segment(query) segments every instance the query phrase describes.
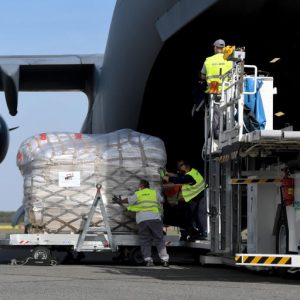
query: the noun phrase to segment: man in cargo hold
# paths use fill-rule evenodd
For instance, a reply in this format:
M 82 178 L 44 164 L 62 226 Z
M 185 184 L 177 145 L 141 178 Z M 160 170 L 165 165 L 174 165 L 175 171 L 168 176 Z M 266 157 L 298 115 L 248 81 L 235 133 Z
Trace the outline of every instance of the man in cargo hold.
M 187 226 L 183 232 L 182 230 L 182 236 L 181 240 L 186 240 L 190 241 L 201 240 L 207 239 L 207 222 L 206 201 L 204 197 L 204 191 L 207 186 L 202 176 L 196 169 L 192 168 L 189 163 L 183 160 L 179 160 L 177 163 L 177 166 L 179 173 L 178 177 L 174 174 L 167 174 L 170 176 L 164 176 L 163 179 L 164 181 L 182 185 L 182 195 L 184 199 L 188 206 L 188 215 Z
M 133 196 L 120 200 L 124 203 L 129 203 L 128 210 L 136 213 L 136 221 L 138 225 L 138 231 L 141 249 L 142 254 L 145 260 L 146 266 L 152 266 L 154 265 L 152 257 L 152 242 L 156 247 L 160 258 L 164 267 L 169 267 L 169 256 L 166 249 L 163 231 L 163 224 L 161 220 L 161 204 L 163 200 L 162 196 L 155 190 L 150 188 L 149 182 L 145 180 L 140 180 L 139 189 Z

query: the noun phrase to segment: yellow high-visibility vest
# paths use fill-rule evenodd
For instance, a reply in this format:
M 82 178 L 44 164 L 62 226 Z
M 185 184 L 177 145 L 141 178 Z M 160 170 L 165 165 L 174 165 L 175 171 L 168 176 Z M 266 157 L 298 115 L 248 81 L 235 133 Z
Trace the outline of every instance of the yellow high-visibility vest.
M 159 213 L 160 211 L 160 205 L 158 202 L 156 191 L 152 189 L 146 188 L 135 192 L 135 193 L 137 200 L 134 204 L 129 205 L 127 209 L 130 211 L 135 212 L 150 212 Z
M 206 80 L 208 85 L 208 87 L 211 82 L 215 81 L 219 83 L 219 92 L 223 91 L 222 90 L 222 84 L 223 80 L 226 80 L 226 75 L 224 78 L 224 75 L 228 73 L 232 68 L 233 66 L 232 61 L 228 61 L 223 59 L 223 53 L 219 53 L 207 58 L 206 58 L 205 62 L 206 72 Z
M 189 172 L 186 173 L 186 175 L 190 175 L 194 179 L 196 183 L 194 185 L 184 184 L 182 186 L 182 195 L 186 203 L 190 201 L 204 190 L 206 186 L 205 182 L 202 176 L 197 170 L 192 168 Z

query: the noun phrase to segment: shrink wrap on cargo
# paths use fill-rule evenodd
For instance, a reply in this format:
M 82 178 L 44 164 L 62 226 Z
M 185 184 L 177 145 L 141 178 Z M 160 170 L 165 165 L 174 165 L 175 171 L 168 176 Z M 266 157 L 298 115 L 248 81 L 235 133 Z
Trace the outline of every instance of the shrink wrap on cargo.
M 101 194 L 109 217 L 109 222 L 113 232 L 132 232 L 136 230 L 134 214 L 130 213 L 122 206 L 112 201 L 112 195 L 131 195 L 137 190 L 140 178 L 150 181 L 150 186 L 160 191 L 161 185 L 159 169 L 166 165 L 166 154 L 164 144 L 159 138 L 144 134 L 128 129 L 124 129 L 106 134 L 52 133 L 44 133 L 32 137 L 26 140 L 21 144 L 17 157 L 17 164 L 24 178 L 24 197 L 23 202 L 25 209 L 25 223 L 32 233 L 42 232 L 47 233 L 78 233 L 83 226 L 83 217 L 87 215 L 90 209 L 96 193 L 96 183 L 102 184 Z M 92 221 L 93 226 L 104 226 L 99 208 Z

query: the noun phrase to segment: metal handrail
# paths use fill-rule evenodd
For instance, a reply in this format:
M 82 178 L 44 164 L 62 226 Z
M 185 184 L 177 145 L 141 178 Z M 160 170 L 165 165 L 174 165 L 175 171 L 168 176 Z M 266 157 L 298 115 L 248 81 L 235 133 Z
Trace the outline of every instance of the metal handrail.
M 256 94 L 257 86 L 257 75 L 258 71 L 257 66 L 253 65 L 244 65 L 244 68 L 253 69 L 254 69 L 254 76 L 246 76 L 243 78 L 253 78 L 254 80 L 254 86 L 253 91 L 249 92 L 247 92 L 243 90 L 243 94 L 246 95 L 251 95 Z
M 244 95 L 252 95 L 256 93 L 257 85 L 257 76 L 258 70 L 255 65 L 244 65 L 243 61 L 235 63 L 230 74 L 226 73 L 227 80 L 223 80 L 221 86 L 221 99 L 219 105 L 220 116 L 219 123 L 219 136 L 217 150 L 220 150 L 224 144 L 229 145 L 235 141 L 241 141 L 243 137 L 244 117 L 243 119 L 244 109 Z M 213 116 L 212 118 L 213 110 L 213 104 L 211 102 L 208 110 L 209 122 L 206 134 L 210 131 L 211 141 L 213 138 L 212 128 Z M 244 82 L 246 78 L 252 78 L 254 82 L 253 90 L 249 91 L 245 91 Z M 251 69 L 255 72 L 253 76 L 244 75 L 245 69 Z M 215 151 L 212 148 L 212 140 L 208 151 L 210 153 Z

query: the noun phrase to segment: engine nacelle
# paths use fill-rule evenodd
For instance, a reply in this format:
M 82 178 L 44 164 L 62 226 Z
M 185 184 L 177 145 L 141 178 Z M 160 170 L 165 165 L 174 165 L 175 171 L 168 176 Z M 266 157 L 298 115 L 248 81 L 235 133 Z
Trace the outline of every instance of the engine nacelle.
M 7 153 L 9 144 L 9 131 L 5 121 L 4 120 L 0 114 L 0 163 L 3 161 Z

